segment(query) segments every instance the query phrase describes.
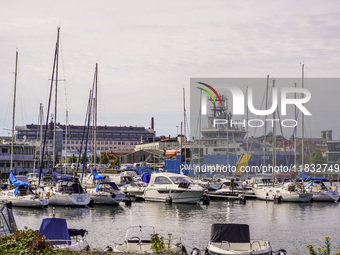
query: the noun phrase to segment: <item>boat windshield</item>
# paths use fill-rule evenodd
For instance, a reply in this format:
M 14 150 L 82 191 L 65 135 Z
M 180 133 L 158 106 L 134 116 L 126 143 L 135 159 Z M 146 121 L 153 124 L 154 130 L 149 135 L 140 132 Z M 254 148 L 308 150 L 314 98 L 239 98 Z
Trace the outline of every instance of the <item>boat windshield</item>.
M 255 181 L 256 183 L 260 183 L 267 184 L 272 183 L 272 179 L 270 178 L 259 178 L 261 179 L 256 179 Z
M 150 226 L 132 226 L 134 227 L 129 227 L 126 233 L 125 241 L 130 241 L 133 239 L 134 239 L 137 241 L 142 241 L 151 240 L 151 235 L 155 234 L 155 230 L 154 227 Z M 136 240 L 137 238 L 138 240 Z
M 39 178 L 39 173 L 30 173 L 27 175 L 28 179 L 37 178 Z
M 176 184 L 183 183 L 183 182 L 192 183 L 191 179 L 188 177 L 184 176 L 180 176 L 176 177 L 174 176 L 169 178 Z

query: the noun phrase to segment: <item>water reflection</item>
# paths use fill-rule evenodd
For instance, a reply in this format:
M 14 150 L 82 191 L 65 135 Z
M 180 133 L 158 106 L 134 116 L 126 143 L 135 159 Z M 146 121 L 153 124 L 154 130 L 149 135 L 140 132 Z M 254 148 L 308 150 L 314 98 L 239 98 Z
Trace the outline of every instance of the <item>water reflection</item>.
M 170 204 L 151 202 L 134 202 L 129 208 L 123 204 L 119 206 L 95 206 L 91 208 L 72 208 L 56 207 L 55 211 L 56 217 L 62 217 L 67 219 L 68 226 L 72 228 L 84 228 L 89 231 L 88 240 L 92 248 L 102 249 L 108 245 L 123 242 L 127 227 L 142 225 L 155 227 L 156 231 L 164 236 L 168 233 L 179 236 L 187 247 L 205 248 L 210 238 L 210 228 L 213 223 L 244 223 L 250 225 L 251 237 L 270 241 L 274 249 L 285 248 L 289 254 L 307 254 L 306 246 L 310 244 L 318 246 L 323 246 L 325 236 L 329 236 L 334 240 L 340 240 L 340 233 L 336 224 L 340 211 L 338 203 L 313 203 L 299 204 L 289 203 L 275 204 L 271 202 L 248 200 L 245 205 L 235 201 L 211 201 L 209 206 L 202 205 Z M 52 208 L 41 210 L 21 208 L 14 208 L 14 214 L 19 230 L 26 226 L 33 229 L 38 229 L 43 218 L 52 217 Z M 332 250 L 340 250 L 340 242 L 332 242 Z

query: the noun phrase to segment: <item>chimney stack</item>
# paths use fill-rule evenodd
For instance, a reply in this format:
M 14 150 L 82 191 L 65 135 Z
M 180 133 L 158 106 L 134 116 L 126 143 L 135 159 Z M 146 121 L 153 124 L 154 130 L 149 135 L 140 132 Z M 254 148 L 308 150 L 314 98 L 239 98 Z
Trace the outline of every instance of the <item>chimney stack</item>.
M 326 136 L 327 140 L 332 140 L 332 130 L 327 130 L 326 132 Z
M 151 120 L 151 129 L 154 130 L 154 117 L 152 117 Z

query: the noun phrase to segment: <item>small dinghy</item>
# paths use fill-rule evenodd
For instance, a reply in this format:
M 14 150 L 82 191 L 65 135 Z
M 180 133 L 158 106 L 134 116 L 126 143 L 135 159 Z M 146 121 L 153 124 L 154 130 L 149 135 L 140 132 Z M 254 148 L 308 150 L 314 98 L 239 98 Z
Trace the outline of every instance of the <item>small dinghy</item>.
M 178 242 L 172 239 L 170 240 L 165 240 L 166 246 L 164 251 L 157 251 L 153 248 L 152 239 L 158 236 L 155 232 L 154 227 L 150 226 L 133 226 L 128 228 L 126 234 L 125 239 L 123 244 L 114 245 L 116 246 L 113 249 L 114 252 L 131 253 L 157 253 L 161 252 L 168 253 L 177 254 L 185 249 L 182 245 L 180 241 Z
M 272 249 L 270 244 L 268 241 L 256 240 L 251 240 L 250 237 L 249 225 L 245 224 L 213 224 L 211 228 L 211 236 L 210 241 L 207 247 L 208 254 L 215 255 L 272 255 Z
M 63 249 L 73 251 L 80 251 L 89 250 L 89 246 L 85 238 L 87 231 L 83 229 L 68 229 L 66 219 L 62 218 L 45 218 L 42 222 L 38 233 L 45 237 L 47 241 L 53 244 L 56 249 Z
M 17 231 L 17 227 L 13 214 L 12 210 L 11 203 L 0 203 L 0 237 L 4 236 L 8 236 L 13 234 Z

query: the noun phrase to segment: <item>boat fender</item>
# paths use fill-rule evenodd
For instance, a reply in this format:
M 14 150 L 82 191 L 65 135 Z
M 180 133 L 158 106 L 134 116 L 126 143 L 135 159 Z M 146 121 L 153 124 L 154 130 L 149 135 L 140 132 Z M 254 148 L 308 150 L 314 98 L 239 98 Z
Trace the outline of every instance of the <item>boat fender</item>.
M 114 194 L 113 192 L 111 196 L 113 197 L 111 198 L 113 198 L 117 197 L 116 196 L 115 192 Z
M 197 248 L 193 248 L 193 249 L 190 254 L 193 255 L 200 255 L 200 250 Z
M 277 255 L 286 255 L 287 253 L 285 249 L 281 249 L 277 251 L 276 254 Z

